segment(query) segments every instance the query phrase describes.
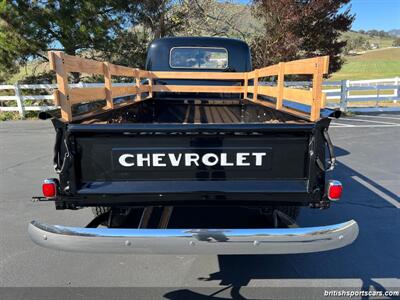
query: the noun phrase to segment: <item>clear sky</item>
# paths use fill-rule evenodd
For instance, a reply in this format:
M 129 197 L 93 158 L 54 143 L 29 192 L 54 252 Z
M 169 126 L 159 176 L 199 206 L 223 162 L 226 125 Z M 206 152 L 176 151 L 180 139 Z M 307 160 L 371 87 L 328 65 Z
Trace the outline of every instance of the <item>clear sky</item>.
M 358 30 L 362 29 L 367 30 L 372 29 L 383 30 L 400 29 L 400 0 L 351 0 L 351 12 L 356 14 L 356 18 L 351 29 Z M 245 4 L 251 2 L 250 0 L 237 0 L 236 2 Z
M 400 0 L 352 0 L 351 3 L 352 8 L 351 11 L 356 14 L 356 18 L 352 26 L 354 30 L 358 30 L 362 29 L 366 30 L 371 29 L 385 30 L 396 29 L 400 29 Z

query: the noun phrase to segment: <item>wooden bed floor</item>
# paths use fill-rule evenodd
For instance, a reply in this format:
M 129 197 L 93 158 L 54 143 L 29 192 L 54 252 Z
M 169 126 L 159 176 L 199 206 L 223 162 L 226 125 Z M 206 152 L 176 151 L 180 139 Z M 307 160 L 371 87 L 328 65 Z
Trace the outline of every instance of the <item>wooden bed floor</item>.
M 148 101 L 139 105 L 133 105 L 109 114 L 86 120 L 86 124 L 128 123 L 155 123 L 188 124 L 227 124 L 250 123 L 304 123 L 305 121 L 285 113 L 270 108 L 255 104 L 246 104 L 242 105 L 237 102 L 201 103 L 195 103 L 193 102 L 187 103 L 175 101 L 157 101 L 153 102 Z

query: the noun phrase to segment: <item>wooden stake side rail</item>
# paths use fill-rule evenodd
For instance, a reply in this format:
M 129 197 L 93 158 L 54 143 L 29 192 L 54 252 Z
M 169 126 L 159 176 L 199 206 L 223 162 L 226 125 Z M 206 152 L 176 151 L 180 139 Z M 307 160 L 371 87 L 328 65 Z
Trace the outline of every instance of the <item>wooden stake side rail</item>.
M 318 120 L 320 116 L 320 110 L 324 103 L 322 91 L 322 76 L 328 72 L 329 56 L 305 59 L 288 62 L 284 62 L 249 72 L 178 72 L 148 71 L 72 56 L 59 51 L 49 51 L 50 68 L 56 72 L 58 88 L 54 95 L 55 104 L 60 105 L 62 119 L 67 122 L 74 121 L 82 118 L 82 116 L 72 116 L 71 105 L 101 100 L 106 100 L 106 106 L 102 111 L 117 108 L 113 102 L 113 98 L 131 95 L 136 95 L 134 102 L 142 101 L 151 98 L 154 92 L 217 93 L 238 93 L 243 94 L 243 98 L 255 103 L 287 112 L 314 121 Z M 104 75 L 104 87 L 88 88 L 70 88 L 68 81 L 68 72 Z M 189 85 L 167 85 L 153 84 L 156 79 L 190 79 L 224 81 L 222 80 L 240 81 L 240 85 L 209 85 L 205 86 Z M 309 90 L 284 87 L 285 75 L 312 75 L 313 88 Z M 284 106 L 283 99 L 312 107 L 309 114 Z M 132 85 L 124 86 L 113 86 L 112 81 L 113 76 L 133 78 Z M 276 76 L 276 86 L 259 85 L 262 78 Z M 258 96 L 276 97 L 276 103 L 260 100 Z M 142 78 L 147 79 L 148 85 L 141 85 Z M 148 93 L 147 98 L 142 98 L 142 93 Z M 247 95 L 252 93 L 252 99 Z

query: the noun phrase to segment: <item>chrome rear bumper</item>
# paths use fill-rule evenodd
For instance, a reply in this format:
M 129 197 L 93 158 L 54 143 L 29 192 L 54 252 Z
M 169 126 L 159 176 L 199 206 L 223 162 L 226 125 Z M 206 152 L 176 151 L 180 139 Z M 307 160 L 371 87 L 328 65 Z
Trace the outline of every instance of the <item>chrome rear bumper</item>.
M 34 221 L 29 224 L 28 231 L 30 236 L 35 243 L 41 246 L 54 249 L 69 251 L 101 253 L 163 254 L 267 254 L 284 254 L 317 252 L 339 248 L 350 244 L 356 239 L 359 230 L 356 222 L 352 220 L 347 222 L 328 226 L 301 228 L 269 229 L 121 229 L 68 227 L 57 225 L 50 225 Z

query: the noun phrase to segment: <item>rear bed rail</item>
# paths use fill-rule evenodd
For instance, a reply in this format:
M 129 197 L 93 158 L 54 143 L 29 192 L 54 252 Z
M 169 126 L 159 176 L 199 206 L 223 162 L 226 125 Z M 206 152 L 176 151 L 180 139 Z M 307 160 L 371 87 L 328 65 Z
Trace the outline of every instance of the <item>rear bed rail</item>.
M 175 93 L 224 93 L 243 94 L 243 98 L 255 103 L 289 113 L 314 122 L 320 118 L 320 110 L 324 107 L 322 89 L 322 76 L 328 72 L 329 56 L 311 58 L 281 63 L 249 72 L 170 72 L 148 71 L 116 65 L 106 62 L 101 62 L 68 55 L 59 51 L 49 51 L 50 68 L 56 72 L 58 88 L 54 95 L 55 105 L 61 105 L 61 117 L 63 121 L 72 122 L 83 116 L 73 116 L 72 105 L 84 102 L 94 102 L 106 99 L 106 105 L 100 112 L 122 107 L 122 106 L 152 98 L 154 93 L 158 92 Z M 95 74 L 104 76 L 104 87 L 86 88 L 70 88 L 68 81 L 68 72 Z M 158 79 L 191 79 L 229 81 L 238 81 L 239 85 L 171 85 L 157 84 Z M 313 89 L 309 90 L 285 87 L 284 80 L 285 75 L 311 75 Z M 112 76 L 135 78 L 135 83 L 127 86 L 112 86 Z M 276 77 L 277 86 L 267 86 L 258 84 L 266 77 Z M 129 100 L 118 105 L 114 103 L 114 98 L 127 96 L 134 95 L 134 100 Z M 310 107 L 302 111 L 301 106 Z M 267 100 L 272 98 L 276 99 L 271 101 Z

